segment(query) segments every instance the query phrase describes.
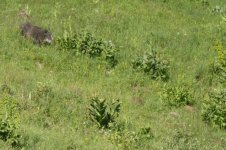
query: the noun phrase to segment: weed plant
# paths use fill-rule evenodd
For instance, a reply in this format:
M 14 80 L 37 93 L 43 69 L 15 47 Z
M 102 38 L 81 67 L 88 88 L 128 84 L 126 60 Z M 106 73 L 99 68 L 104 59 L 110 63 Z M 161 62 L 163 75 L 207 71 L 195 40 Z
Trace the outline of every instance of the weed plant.
M 89 118 L 99 126 L 97 127 L 104 128 L 109 128 L 110 123 L 113 124 L 115 123 L 116 119 L 119 115 L 121 105 L 119 101 L 120 100 L 116 100 L 116 101 L 109 104 L 106 103 L 106 99 L 101 99 L 97 97 L 95 97 L 91 99 L 91 101 L 90 106 L 88 110 L 89 110 Z
M 71 37 L 69 36 L 62 38 L 58 38 L 59 48 L 60 49 L 65 51 L 69 51 L 74 55 L 82 54 L 87 55 L 92 58 L 97 57 L 103 56 L 105 60 L 108 64 L 110 67 L 114 67 L 118 62 L 116 55 L 117 51 L 115 47 L 111 41 L 103 41 L 102 39 L 98 39 L 94 37 L 91 33 L 87 32 L 80 32 L 82 33 L 75 34 L 72 36 Z
M 191 92 L 188 88 L 189 87 L 181 86 L 171 86 L 173 87 L 169 86 L 171 87 L 165 87 L 161 95 L 161 98 L 163 102 L 166 106 L 173 107 L 178 107 L 188 105 L 193 105 L 194 103 L 194 99 Z
M 215 49 L 217 53 L 217 57 L 216 57 L 214 62 L 212 64 L 211 62 L 210 71 L 212 74 L 212 80 L 215 79 L 216 79 L 220 82 L 224 84 L 226 83 L 226 49 L 222 43 L 220 42 L 216 42 L 215 47 L 214 45 L 214 49 Z
M 6 142 L 14 148 L 22 146 L 20 142 L 21 136 L 18 131 L 19 126 L 19 122 L 18 117 L 19 117 L 18 112 L 18 104 L 15 99 L 8 95 L 10 92 L 11 94 L 9 86 L 5 85 L 3 85 L 2 90 L 3 93 L 2 93 L 0 101 L 0 140 Z
M 138 56 L 137 59 L 136 59 L 132 61 L 133 67 L 134 69 L 143 71 L 145 73 L 150 75 L 152 79 L 159 79 L 165 81 L 167 81 L 169 78 L 169 63 L 165 60 L 159 57 L 156 51 L 154 50 L 150 51 L 152 52 L 147 52 L 142 56 Z
M 203 108 L 202 112 L 203 120 L 212 125 L 215 127 L 218 126 L 222 128 L 226 129 L 226 90 L 224 89 L 220 89 L 222 90 L 217 90 L 210 92 L 209 91 L 209 95 L 203 103 Z

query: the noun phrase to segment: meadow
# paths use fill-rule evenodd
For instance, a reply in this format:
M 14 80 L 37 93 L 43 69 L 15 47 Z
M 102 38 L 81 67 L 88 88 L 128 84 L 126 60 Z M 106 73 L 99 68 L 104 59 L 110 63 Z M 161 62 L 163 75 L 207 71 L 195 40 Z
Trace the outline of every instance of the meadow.
M 61 149 L 95 150 L 137 149 L 158 150 L 226 150 L 226 125 L 225 74 L 216 75 L 211 66 L 217 59 L 225 72 L 226 48 L 226 2 L 222 0 L 112 0 L 56 0 L 52 1 L 46 0 L 0 0 L 0 7 L 0 107 L 0 149 L 47 150 Z M 114 54 L 118 62 L 115 66 L 110 68 L 103 57 L 92 57 L 85 54 L 73 53 L 70 49 L 63 49 L 59 43 L 60 40 L 84 32 L 88 32 L 96 39 L 102 39 L 113 44 L 116 50 Z M 40 46 L 20 35 L 19 25 L 26 20 L 17 14 L 24 9 L 31 17 L 32 23 L 50 30 L 54 37 L 54 43 L 50 45 Z M 99 100 L 106 99 L 106 106 L 110 105 L 113 100 L 120 100 L 120 110 L 117 117 L 105 128 L 90 118 L 90 109 L 93 96 Z M 223 91 L 219 99 L 223 102 L 216 109 L 216 117 L 221 116 L 219 121 L 206 119 L 203 113 L 205 109 L 205 101 L 211 99 L 210 92 L 219 89 Z M 152 70 L 157 77 L 151 76 L 146 64 L 149 60 L 147 52 L 153 51 L 157 53 L 154 61 L 158 62 L 158 67 Z M 162 80 L 163 72 L 157 68 L 166 67 L 168 76 L 167 80 Z M 222 55 L 218 55 L 216 50 L 222 51 Z M 134 68 L 133 64 L 138 65 L 138 69 Z M 135 61 L 140 57 L 140 62 Z M 156 75 L 155 70 L 159 71 Z

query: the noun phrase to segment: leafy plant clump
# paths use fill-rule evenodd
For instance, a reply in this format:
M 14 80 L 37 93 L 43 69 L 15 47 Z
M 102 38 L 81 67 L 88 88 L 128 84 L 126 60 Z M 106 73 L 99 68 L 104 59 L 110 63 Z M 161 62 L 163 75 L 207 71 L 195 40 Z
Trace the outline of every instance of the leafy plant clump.
M 202 117 L 203 115 L 203 120 L 209 123 L 214 126 L 218 126 L 222 128 L 226 129 L 226 90 L 217 90 L 213 92 L 209 92 L 209 94 L 208 98 L 204 101 L 203 106 Z
M 148 74 L 154 79 L 160 79 L 164 81 L 167 81 L 169 78 L 169 63 L 165 60 L 159 57 L 158 56 L 156 51 L 152 50 L 151 52 L 147 53 L 146 53 L 142 56 L 138 56 L 138 58 L 132 61 L 132 64 L 134 69 L 143 71 L 143 72 Z
M 225 48 L 221 42 L 217 42 L 214 47 L 214 48 L 217 52 L 217 56 L 214 61 L 215 62 L 211 63 L 210 71 L 212 74 L 212 79 L 213 77 L 213 76 L 220 82 L 225 84 L 226 82 L 226 46 Z
M 109 140 L 115 144 L 120 148 L 118 149 L 131 149 L 135 147 L 136 147 L 136 143 L 137 143 L 139 139 L 138 135 L 134 132 L 128 131 L 129 130 L 126 130 L 118 132 L 114 132 L 108 135 Z
M 174 87 L 165 87 L 165 88 L 161 95 L 161 100 L 162 98 L 163 103 L 170 107 L 178 107 L 188 105 L 192 105 L 194 102 L 191 92 L 189 91 L 187 87 L 183 86 L 178 87 L 172 86 Z
M 21 136 L 17 131 L 18 127 L 19 129 L 18 114 L 17 112 L 18 106 L 14 99 L 11 98 L 5 95 L 5 97 L 0 99 L 0 140 L 1 140 L 8 143 L 13 147 L 19 147 L 21 146 L 20 142 Z
M 154 138 L 154 136 L 150 127 L 145 127 L 147 128 L 141 128 L 140 131 L 137 132 L 126 129 L 119 131 L 114 131 L 109 133 L 111 134 L 108 134 L 108 138 L 113 142 L 121 149 L 131 149 L 138 148 L 145 145 L 143 144 L 145 143 L 149 143 L 148 140 L 150 140 Z
M 109 128 L 110 123 L 115 123 L 116 119 L 119 115 L 121 104 L 118 99 L 115 101 L 110 103 L 106 103 L 106 99 L 101 99 L 97 97 L 95 97 L 91 99 L 91 101 L 90 105 L 88 109 L 89 113 L 89 118 L 99 126 L 97 127 L 104 128 Z
M 16 132 L 17 128 L 18 130 L 18 125 L 13 122 L 14 121 L 10 118 L 6 118 L 4 119 L 0 119 L 0 140 L 4 140 L 2 141 L 7 142 L 13 147 L 18 147 L 20 145 L 20 141 L 21 135 Z
M 91 33 L 85 32 L 80 32 L 82 33 L 77 33 L 72 36 L 67 36 L 62 38 L 58 38 L 58 40 L 59 48 L 62 50 L 68 51 L 75 55 L 80 54 L 88 55 L 90 57 L 103 57 L 110 67 L 114 67 L 118 62 L 116 55 L 117 51 L 114 45 L 111 41 L 103 41 L 102 39 L 98 39 L 94 37 Z

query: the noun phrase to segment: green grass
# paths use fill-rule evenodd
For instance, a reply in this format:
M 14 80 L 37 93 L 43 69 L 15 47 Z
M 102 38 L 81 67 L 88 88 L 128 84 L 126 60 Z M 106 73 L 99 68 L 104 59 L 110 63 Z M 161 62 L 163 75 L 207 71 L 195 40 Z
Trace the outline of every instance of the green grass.
M 0 85 L 6 84 L 13 90 L 13 96 L 20 105 L 19 118 L 20 122 L 19 131 L 26 142 L 24 149 L 95 149 L 99 150 L 120 149 L 186 149 L 223 150 L 226 146 L 226 130 L 212 127 L 202 121 L 201 112 L 202 101 L 211 87 L 209 83 L 209 62 L 213 60 L 216 55 L 212 47 L 215 40 L 225 42 L 226 25 L 221 16 L 226 17 L 226 9 L 221 13 L 211 11 L 214 7 L 226 8 L 226 3 L 221 0 L 207 0 L 210 5 L 204 5 L 201 0 L 179 0 L 175 1 L 167 0 L 119 0 L 112 1 L 108 0 L 74 0 L 54 1 L 44 0 L 34 1 L 16 0 L 12 1 L 6 0 L 1 0 L 0 5 L 1 12 L 0 17 Z M 84 30 L 91 32 L 95 37 L 112 41 L 119 50 L 119 63 L 114 69 L 108 70 L 102 61 L 84 56 L 73 56 L 66 52 L 57 50 L 57 42 L 50 46 L 40 47 L 25 39 L 19 33 L 18 25 L 25 20 L 18 16 L 19 11 L 26 8 L 29 10 L 34 24 L 47 28 L 52 32 L 55 38 L 61 37 L 67 32 L 78 33 Z M 126 140 L 121 140 L 118 144 L 108 136 L 114 136 L 106 131 L 101 131 L 92 124 L 87 117 L 87 108 L 93 95 L 109 99 L 115 99 L 119 98 L 122 103 L 122 110 L 119 116 L 119 122 L 125 125 L 129 133 L 138 131 L 144 127 L 150 126 L 154 136 L 151 140 L 140 142 L 128 142 L 129 147 L 125 147 Z M 132 69 L 132 59 L 152 48 L 170 61 L 170 78 L 169 82 L 155 81 L 148 76 Z M 172 85 L 179 86 L 185 84 L 192 88 L 195 104 L 194 103 L 195 112 L 188 111 L 185 107 L 175 108 L 165 107 L 162 103 L 160 97 L 165 85 Z M 53 96 L 47 99 L 35 99 L 39 84 L 49 87 Z M 12 149 L 8 143 L 0 141 L 0 149 Z M 177 112 L 179 116 L 172 116 L 169 112 Z M 194 79 L 196 75 L 200 76 L 199 80 Z M 47 108 L 48 113 L 44 112 Z

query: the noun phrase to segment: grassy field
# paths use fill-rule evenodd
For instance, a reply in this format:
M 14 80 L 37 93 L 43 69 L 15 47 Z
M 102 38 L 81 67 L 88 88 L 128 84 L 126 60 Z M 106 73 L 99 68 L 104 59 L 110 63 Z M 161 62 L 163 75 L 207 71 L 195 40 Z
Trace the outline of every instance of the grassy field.
M 21 136 L 20 141 L 21 145 L 18 149 L 53 150 L 57 149 L 100 150 L 123 149 L 190 150 L 226 150 L 226 131 L 221 128 L 212 126 L 204 122 L 201 114 L 203 102 L 210 90 L 218 87 L 217 82 L 210 83 L 209 65 L 217 55 L 213 48 L 215 41 L 226 43 L 226 2 L 222 0 L 112 0 L 67 0 L 61 1 L 37 0 L 1 0 L 0 5 L 0 75 L 1 99 L 5 99 L 3 87 L 8 87 L 8 98 L 18 105 L 17 109 L 13 109 L 14 116 L 13 120 L 18 128 L 14 131 Z M 118 63 L 114 68 L 109 69 L 101 58 L 91 58 L 84 55 L 75 56 L 68 52 L 59 50 L 56 39 L 69 34 L 79 33 L 85 30 L 97 38 L 112 41 L 119 51 L 117 55 Z M 87 114 L 90 101 L 93 96 L 101 98 L 106 98 L 109 102 L 113 99 L 119 99 L 121 103 L 121 111 L 117 120 L 118 125 L 124 127 L 123 131 L 115 131 L 111 129 L 100 129 L 92 122 Z M 169 71 L 170 77 L 168 81 L 154 80 L 147 74 L 133 69 L 131 61 L 153 48 L 160 55 L 170 63 Z M 38 46 L 21 36 L 18 27 L 25 20 L 18 15 L 21 10 L 25 10 L 30 13 L 31 19 L 34 24 L 46 28 L 52 32 L 55 40 L 51 46 Z M 167 86 L 184 86 L 191 92 L 194 101 L 192 106 L 169 107 L 164 105 L 161 99 L 162 93 Z M 142 138 L 136 133 L 145 128 L 151 128 L 149 138 Z M 10 141 L 0 140 L 0 149 L 17 149 L 10 146 Z M 0 113 L 8 113 L 2 106 Z M 221 87 L 225 88 L 225 82 Z

